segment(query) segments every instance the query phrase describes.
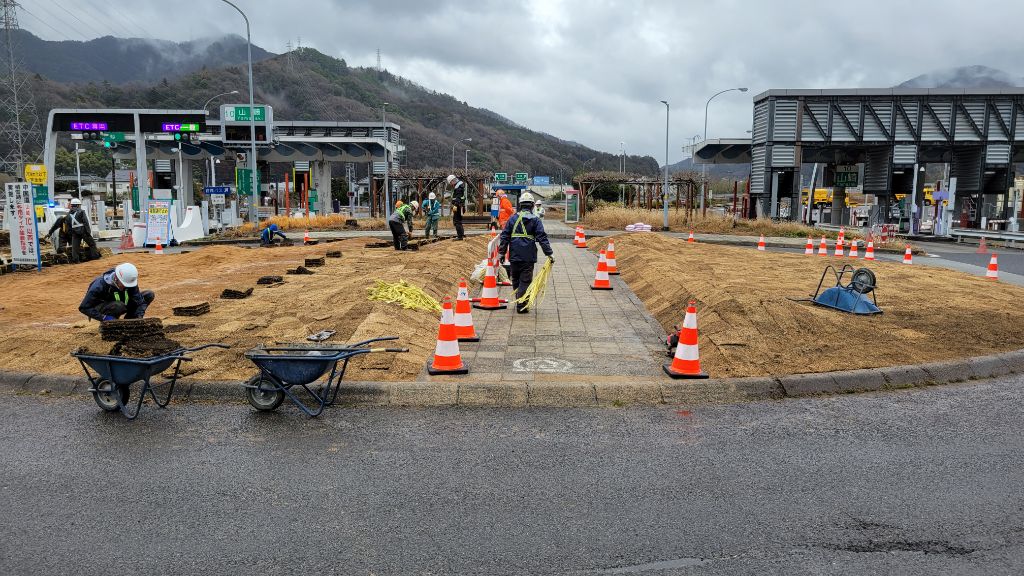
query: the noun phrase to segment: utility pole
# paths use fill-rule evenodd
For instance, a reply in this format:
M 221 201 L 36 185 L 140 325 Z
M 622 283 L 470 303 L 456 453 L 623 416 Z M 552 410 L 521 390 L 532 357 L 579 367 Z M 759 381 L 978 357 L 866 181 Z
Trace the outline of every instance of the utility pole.
M 10 151 L 0 159 L 0 170 L 14 175 L 19 182 L 23 177 L 24 167 L 29 158 L 37 157 L 34 151 L 41 148 L 41 139 L 35 105 L 28 78 L 21 72 L 20 65 L 15 56 L 13 33 L 19 29 L 17 13 L 20 4 L 15 0 L 0 0 L 0 16 L 3 20 L 4 44 L 5 54 L 2 77 L 0 81 L 0 141 L 9 145 Z
M 670 105 L 666 100 L 661 101 L 666 107 L 665 152 L 664 181 L 662 194 L 663 214 L 663 230 L 669 230 L 668 198 L 669 192 L 668 176 L 669 164 L 669 121 Z
M 77 142 L 75 142 L 75 151 L 74 149 L 76 164 L 76 174 L 77 186 L 78 198 L 81 199 L 82 195 L 81 170 L 80 172 L 80 153 L 85 150 L 80 150 Z
M 385 218 L 389 218 L 391 214 L 391 205 L 389 181 L 390 162 L 386 120 L 386 108 L 389 104 L 385 101 L 382 105 L 382 124 L 384 148 L 385 153 L 384 182 Z

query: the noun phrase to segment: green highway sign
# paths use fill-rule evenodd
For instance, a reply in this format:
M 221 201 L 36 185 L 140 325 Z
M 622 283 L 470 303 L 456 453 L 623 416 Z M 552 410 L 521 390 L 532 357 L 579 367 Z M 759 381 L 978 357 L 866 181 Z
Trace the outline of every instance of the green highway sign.
M 529 179 L 529 174 L 525 172 L 516 172 L 514 175 L 514 180 L 517 182 L 527 182 Z
M 225 109 L 225 116 L 224 120 L 236 122 L 250 122 L 250 106 L 236 106 L 234 107 Z M 266 122 L 266 108 L 258 105 L 255 109 L 255 122 Z
M 499 182 L 507 182 L 508 180 L 508 174 L 504 172 L 499 172 L 494 174 L 494 181 Z
M 836 167 L 835 178 L 835 186 L 840 187 L 854 187 L 858 186 L 859 180 L 859 171 L 857 165 L 840 165 Z
M 252 181 L 251 170 L 248 168 L 236 168 L 236 187 L 237 193 L 241 196 L 252 196 L 254 188 Z M 256 184 L 257 188 L 259 185 L 259 175 L 257 172 Z
M 33 203 L 36 205 L 44 205 L 49 202 L 48 187 L 45 185 L 33 185 Z
M 104 132 L 103 135 L 103 140 L 109 142 L 122 142 L 126 140 L 126 136 L 124 132 Z

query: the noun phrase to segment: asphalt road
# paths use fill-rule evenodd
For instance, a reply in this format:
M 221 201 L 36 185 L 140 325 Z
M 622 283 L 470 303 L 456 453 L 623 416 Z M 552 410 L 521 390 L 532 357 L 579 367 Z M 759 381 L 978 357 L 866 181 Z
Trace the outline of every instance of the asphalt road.
M 98 411 L 88 399 L 0 395 L 0 568 L 2 574 L 586 574 L 1008 574 L 1024 571 L 1024 454 L 1022 377 L 988 382 L 889 393 L 722 406 L 592 410 L 334 409 L 319 419 L 308 419 L 289 409 L 262 416 L 239 404 L 180 405 L 161 412 L 150 407 L 134 424 Z
M 947 242 L 920 242 L 914 241 L 914 245 L 919 247 L 928 253 L 936 255 L 948 260 L 977 266 L 984 270 L 987 266 L 990 258 L 991 252 L 995 251 L 998 255 L 998 263 L 1000 272 L 1007 272 L 1019 275 L 1024 275 L 1024 251 L 1018 249 L 990 248 L 983 254 L 977 254 L 977 245 L 951 243 Z

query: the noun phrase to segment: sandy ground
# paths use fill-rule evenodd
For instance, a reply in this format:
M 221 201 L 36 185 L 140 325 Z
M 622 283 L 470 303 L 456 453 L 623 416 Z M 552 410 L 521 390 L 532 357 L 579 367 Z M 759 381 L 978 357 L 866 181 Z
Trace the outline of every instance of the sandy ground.
M 786 253 L 761 252 L 748 248 L 692 243 L 648 233 L 616 235 L 616 258 L 621 275 L 666 330 L 682 322 L 688 300 L 697 300 L 702 367 L 714 377 L 734 377 L 791 374 L 921 363 L 987 354 L 1024 348 L 1024 309 L 1019 305 L 1024 297 L 1022 289 L 962 273 L 919 265 L 857 261 L 856 267 L 867 266 L 877 274 L 877 302 L 885 314 L 873 316 L 856 316 L 786 299 L 812 295 L 826 265 L 841 259 Z M 590 248 L 597 251 L 606 246 L 607 239 L 595 239 Z
M 365 238 L 329 244 L 263 249 L 211 247 L 179 255 L 134 254 L 130 260 L 140 268 L 140 288 L 154 290 L 157 295 L 146 316 L 162 318 L 165 326 L 192 325 L 166 336 L 187 346 L 216 341 L 232 345 L 230 351 L 210 350 L 199 352 L 188 368 L 194 378 L 208 380 L 242 380 L 256 373 L 255 366 L 241 354 L 257 344 L 305 342 L 305 336 L 324 330 L 337 331 L 330 343 L 350 342 L 386 335 L 400 336 L 395 346 L 411 348 L 411 353 L 369 355 L 352 362 L 345 380 L 413 380 L 434 350 L 438 319 L 435 313 L 405 310 L 395 305 L 367 301 L 368 289 L 378 279 L 390 282 L 405 279 L 437 297 L 454 293 L 459 276 L 468 276 L 484 250 L 484 239 L 438 242 L 413 253 L 365 248 Z M 82 369 L 68 353 L 83 345 L 94 351 L 109 351 L 112 343 L 99 340 L 98 323 L 86 319 L 76 310 L 90 280 L 121 261 L 109 258 L 79 265 L 48 268 L 40 273 L 18 273 L 0 277 L 0 370 L 77 374 Z M 327 259 L 325 267 L 313 268 L 315 275 L 285 275 L 285 270 L 302 264 L 305 257 L 320 257 L 333 250 L 342 250 L 342 259 Z M 173 317 L 171 307 L 209 300 L 212 312 L 198 317 Z M 244 289 L 255 286 L 254 295 L 242 300 L 219 299 L 224 288 Z M 285 283 L 274 286 L 256 285 L 256 280 L 263 275 L 284 275 Z

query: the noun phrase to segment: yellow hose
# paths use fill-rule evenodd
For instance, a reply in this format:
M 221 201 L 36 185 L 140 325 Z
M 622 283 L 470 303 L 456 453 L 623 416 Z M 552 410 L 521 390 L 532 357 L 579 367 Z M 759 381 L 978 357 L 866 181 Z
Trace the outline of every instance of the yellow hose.
M 368 288 L 370 294 L 368 300 L 401 305 L 402 308 L 440 313 L 442 308 L 438 301 L 426 293 L 420 288 L 412 285 L 403 280 L 396 283 L 386 283 L 377 279 L 374 287 Z

